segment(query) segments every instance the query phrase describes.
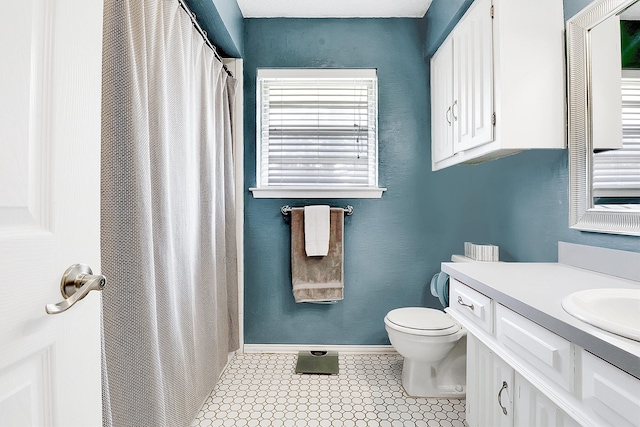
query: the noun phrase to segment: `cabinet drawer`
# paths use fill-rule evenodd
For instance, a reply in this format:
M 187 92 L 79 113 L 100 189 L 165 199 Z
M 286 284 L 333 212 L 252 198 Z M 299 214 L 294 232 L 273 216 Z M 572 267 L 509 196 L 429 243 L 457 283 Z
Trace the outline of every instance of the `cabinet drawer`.
M 450 278 L 450 307 L 463 315 L 487 332 L 493 334 L 493 319 L 492 300 L 486 296 L 472 289 L 453 278 Z
M 640 380 L 630 375 L 601 359 L 582 349 L 580 354 L 582 383 L 579 388 L 585 411 L 595 416 L 603 425 L 621 427 L 640 426 Z
M 563 338 L 497 303 L 496 308 L 496 335 L 498 342 L 505 346 L 509 351 L 524 362 L 552 380 L 569 392 L 573 392 L 572 352 L 571 343 Z

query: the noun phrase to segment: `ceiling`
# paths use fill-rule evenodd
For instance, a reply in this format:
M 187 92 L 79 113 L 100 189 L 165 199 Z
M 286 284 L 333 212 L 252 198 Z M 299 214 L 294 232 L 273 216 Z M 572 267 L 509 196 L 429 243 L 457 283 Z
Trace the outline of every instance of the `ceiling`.
M 285 17 L 308 18 L 370 18 L 405 17 L 422 18 L 426 12 L 432 0 L 236 0 L 245 18 L 264 18 Z

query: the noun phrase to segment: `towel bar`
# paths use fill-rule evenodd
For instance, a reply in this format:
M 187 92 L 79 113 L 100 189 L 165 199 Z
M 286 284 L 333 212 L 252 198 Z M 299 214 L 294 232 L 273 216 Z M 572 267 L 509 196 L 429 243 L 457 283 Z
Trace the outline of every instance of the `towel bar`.
M 294 209 L 302 209 L 302 207 L 292 207 L 288 205 L 283 205 L 280 210 L 283 216 L 289 216 L 290 212 Z M 353 214 L 354 210 L 353 206 L 349 205 L 345 206 L 347 207 L 342 208 L 344 211 L 346 216 L 349 216 Z

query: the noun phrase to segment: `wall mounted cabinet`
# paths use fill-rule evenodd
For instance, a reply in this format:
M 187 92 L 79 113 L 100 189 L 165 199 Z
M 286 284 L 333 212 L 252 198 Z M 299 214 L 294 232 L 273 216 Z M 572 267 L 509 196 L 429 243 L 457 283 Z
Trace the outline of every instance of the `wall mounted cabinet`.
M 562 3 L 555 0 L 525 1 L 501 0 L 476 0 L 431 59 L 432 170 L 437 170 L 459 163 L 478 163 L 532 148 L 565 148 L 565 142 L 564 27 Z

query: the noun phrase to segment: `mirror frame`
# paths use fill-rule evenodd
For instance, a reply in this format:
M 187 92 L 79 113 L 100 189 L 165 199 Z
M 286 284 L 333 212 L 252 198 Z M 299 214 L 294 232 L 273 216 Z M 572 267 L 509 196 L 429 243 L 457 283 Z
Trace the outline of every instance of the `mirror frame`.
M 622 11 L 638 0 L 596 0 L 566 22 L 567 50 L 568 120 L 569 177 L 570 227 L 578 230 L 617 234 L 640 236 L 640 211 L 629 211 L 606 208 L 594 208 L 592 194 L 592 113 L 588 96 L 591 88 L 590 71 L 590 48 L 589 31 L 604 20 Z

